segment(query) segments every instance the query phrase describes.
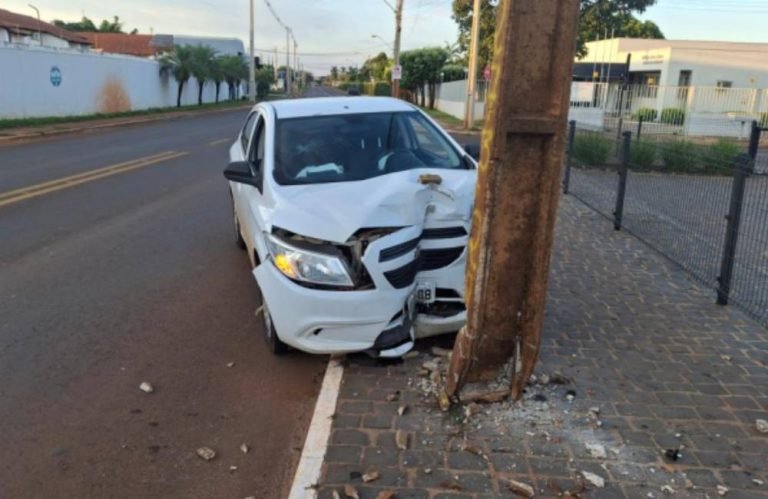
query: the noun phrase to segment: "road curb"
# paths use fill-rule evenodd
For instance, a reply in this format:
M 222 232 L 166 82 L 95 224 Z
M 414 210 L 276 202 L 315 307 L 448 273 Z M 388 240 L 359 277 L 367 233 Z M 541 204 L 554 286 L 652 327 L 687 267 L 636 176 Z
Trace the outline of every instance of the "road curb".
M 298 466 L 288 495 L 288 499 L 313 499 L 317 497 L 317 486 L 321 473 L 329 438 L 344 370 L 341 361 L 342 357 L 332 357 L 328 364 L 314 410 Z
M 45 130 L 44 127 L 37 131 L 6 136 L 0 136 L 0 145 L 22 141 L 36 139 L 79 133 L 85 133 L 92 130 L 115 128 L 162 121 L 167 121 L 211 114 L 216 114 L 245 109 L 249 109 L 253 106 L 249 105 L 227 107 L 222 109 L 215 109 L 203 111 L 187 111 L 162 113 L 152 116 L 146 116 L 134 119 L 117 119 L 113 122 L 100 123 L 87 125 L 87 122 L 82 122 L 85 126 L 76 126 L 68 128 Z

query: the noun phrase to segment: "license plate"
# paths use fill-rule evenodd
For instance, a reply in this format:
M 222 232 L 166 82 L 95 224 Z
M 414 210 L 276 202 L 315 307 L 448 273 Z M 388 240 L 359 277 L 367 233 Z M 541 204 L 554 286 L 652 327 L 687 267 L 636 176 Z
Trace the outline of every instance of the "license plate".
M 415 296 L 416 294 L 416 302 L 424 304 L 429 304 L 434 303 L 435 299 L 435 283 L 430 281 L 417 281 Z

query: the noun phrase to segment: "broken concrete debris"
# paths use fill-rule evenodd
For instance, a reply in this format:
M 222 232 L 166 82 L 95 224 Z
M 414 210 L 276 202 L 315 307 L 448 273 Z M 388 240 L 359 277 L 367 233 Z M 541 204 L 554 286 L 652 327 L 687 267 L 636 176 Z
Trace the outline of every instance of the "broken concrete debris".
M 198 448 L 196 452 L 199 457 L 207 461 L 213 460 L 216 456 L 216 452 L 210 448 L 204 446 L 199 448 Z
M 723 496 L 727 495 L 730 489 L 728 487 L 721 485 L 717 485 L 716 488 L 718 495 Z
M 242 443 L 239 448 L 240 448 L 241 452 L 245 454 L 249 452 L 250 448 L 249 447 L 246 443 Z
M 605 448 L 602 444 L 590 443 L 588 441 L 585 445 L 591 456 L 591 457 L 599 459 L 607 459 L 607 453 Z
M 144 381 L 139 386 L 140 390 L 146 393 L 153 393 L 154 389 L 153 385 L 148 382 Z
M 679 448 L 675 449 L 667 449 L 664 454 L 666 458 L 670 459 L 672 461 L 676 461 L 681 460 L 683 456 Z
M 594 473 L 586 471 L 580 471 L 585 480 L 587 480 L 589 483 L 598 488 L 605 488 L 605 480 L 600 476 Z
M 347 484 L 344 488 L 345 497 L 355 499 L 360 499 L 357 490 L 351 485 Z
M 395 439 L 396 445 L 400 450 L 407 450 L 408 446 L 408 434 L 402 430 L 398 430 L 395 435 Z
M 228 362 L 226 365 L 227 368 L 231 368 L 235 366 L 235 362 Z
M 756 419 L 755 423 L 757 431 L 764 434 L 768 434 L 768 420 L 762 419 Z
M 663 485 L 661 488 L 661 492 L 667 495 L 672 495 L 675 493 L 675 489 L 673 488 L 669 485 Z
M 401 392 L 397 391 L 395 392 L 387 395 L 385 398 L 386 401 L 391 402 L 398 401 L 399 399 L 400 393 Z
M 403 404 L 399 406 L 397 411 L 398 415 L 399 416 L 403 416 L 407 410 L 408 408 L 408 406 Z
M 369 483 L 378 480 L 380 477 L 380 472 L 376 471 L 377 470 L 372 470 L 362 475 L 362 481 L 365 483 Z
M 510 480 L 508 483 L 509 490 L 521 497 L 529 498 L 533 498 L 535 494 L 534 488 L 530 485 L 526 483 L 521 482 L 514 480 Z
M 382 491 L 377 495 L 376 499 L 394 499 L 395 497 L 395 493 L 388 489 L 383 491 Z

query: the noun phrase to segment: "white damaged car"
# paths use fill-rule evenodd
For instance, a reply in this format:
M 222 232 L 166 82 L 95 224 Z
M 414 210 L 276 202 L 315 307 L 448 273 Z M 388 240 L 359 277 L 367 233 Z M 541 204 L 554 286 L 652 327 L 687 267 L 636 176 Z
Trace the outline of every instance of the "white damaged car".
M 476 161 L 422 111 L 403 101 L 391 98 L 340 97 L 264 102 L 253 108 L 230 152 L 230 162 L 223 174 L 228 180 L 233 201 L 235 234 L 239 245 L 247 250 L 262 297 L 262 314 L 267 342 L 274 353 L 282 353 L 289 346 L 309 353 L 339 353 L 365 351 L 375 356 L 396 357 L 410 351 L 416 338 L 457 331 L 465 324 L 464 275 L 476 177 Z

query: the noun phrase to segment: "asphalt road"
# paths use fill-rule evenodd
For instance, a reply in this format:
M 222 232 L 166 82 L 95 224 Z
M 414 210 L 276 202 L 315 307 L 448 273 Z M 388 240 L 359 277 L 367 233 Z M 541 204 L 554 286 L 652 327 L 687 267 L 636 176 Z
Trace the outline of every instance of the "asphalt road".
M 240 110 L 0 148 L 0 498 L 64 497 L 81 498 L 194 498 L 280 497 L 293 474 L 322 375 L 326 359 L 297 353 L 278 359 L 268 354 L 255 313 L 259 300 L 246 255 L 234 246 L 227 186 L 221 175 L 229 146 L 246 114 Z M 219 455 L 209 463 L 194 454 L 199 446 L 212 447 Z M 138 389 L 143 380 L 154 384 L 155 392 L 147 395 Z M 238 450 L 241 442 L 252 447 L 247 455 Z

